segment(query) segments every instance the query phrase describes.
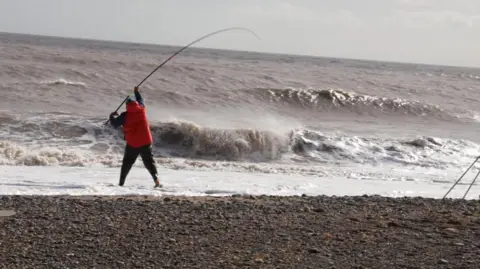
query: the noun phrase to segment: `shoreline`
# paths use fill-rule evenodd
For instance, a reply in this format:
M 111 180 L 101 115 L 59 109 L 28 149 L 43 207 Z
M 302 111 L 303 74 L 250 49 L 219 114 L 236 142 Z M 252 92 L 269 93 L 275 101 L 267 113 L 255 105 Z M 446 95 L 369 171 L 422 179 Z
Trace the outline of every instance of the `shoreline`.
M 13 210 L 16 214 L 0 218 L 0 263 L 10 268 L 93 268 L 338 268 L 476 268 L 480 260 L 480 202 L 476 200 L 420 198 L 393 198 L 378 196 L 345 196 L 341 197 L 319 196 L 243 196 L 228 197 L 152 196 L 139 195 L 118 196 L 0 196 L 0 210 Z
M 203 195 L 164 194 L 163 195 L 139 194 L 48 194 L 44 195 L 38 194 L 0 194 L 0 198 L 5 197 L 24 197 L 41 198 L 46 197 L 64 199 L 75 199 L 75 198 L 88 200 L 99 199 L 126 199 L 131 198 L 149 200 L 157 200 L 167 198 L 183 200 L 198 199 L 245 199 L 249 200 L 264 199 L 307 199 L 311 198 L 332 199 L 375 199 L 398 200 L 426 200 L 450 202 L 455 201 L 460 202 L 462 201 L 467 202 L 478 201 L 480 204 L 480 200 L 475 198 L 471 199 L 447 196 L 445 199 L 426 196 L 392 196 L 376 194 L 341 195 L 317 194 L 319 195 L 304 194 L 283 195 L 269 194 L 241 194 L 233 193 L 229 195 L 217 195 L 213 194 Z

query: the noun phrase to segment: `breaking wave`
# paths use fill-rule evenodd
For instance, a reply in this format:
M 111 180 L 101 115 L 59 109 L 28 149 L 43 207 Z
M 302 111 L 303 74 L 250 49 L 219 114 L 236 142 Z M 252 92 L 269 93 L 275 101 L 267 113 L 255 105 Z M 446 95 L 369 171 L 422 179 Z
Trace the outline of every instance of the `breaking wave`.
M 152 124 L 151 128 L 154 139 L 154 153 L 157 158 L 181 158 L 195 160 L 246 162 L 292 162 L 309 164 L 313 163 L 344 162 L 380 165 L 390 163 L 412 166 L 431 167 L 442 169 L 453 166 L 464 165 L 480 154 L 480 146 L 470 141 L 429 137 L 423 137 L 399 139 L 337 134 L 327 135 L 317 131 L 305 129 L 292 130 L 286 133 L 278 133 L 266 130 L 244 129 L 219 129 L 204 127 L 191 122 L 173 121 Z M 124 147 L 123 135 L 121 129 L 103 127 L 103 119 L 85 119 L 64 115 L 50 115 L 49 120 L 42 122 L 38 118 L 20 119 L 0 113 L 0 164 L 15 165 L 52 165 L 75 166 L 97 165 L 116 166 L 120 165 Z
M 289 140 L 286 136 L 267 131 L 263 131 L 248 129 L 225 130 L 206 128 L 197 125 L 193 123 L 183 122 L 170 122 L 151 127 L 155 139 L 155 146 L 162 148 L 166 148 L 171 149 L 170 153 L 177 156 L 195 158 L 209 158 L 231 160 L 236 160 L 245 159 L 262 161 L 278 159 L 284 153 L 288 151 Z
M 427 104 L 421 102 L 405 100 L 400 98 L 392 98 L 372 96 L 352 92 L 348 92 L 338 89 L 299 89 L 287 88 L 283 89 L 267 88 L 257 88 L 244 91 L 264 101 L 281 105 L 287 105 L 299 108 L 324 110 L 341 109 L 358 112 L 378 111 L 399 113 L 404 114 L 420 116 L 424 116 L 428 115 L 435 116 L 449 116 L 446 112 L 437 105 Z

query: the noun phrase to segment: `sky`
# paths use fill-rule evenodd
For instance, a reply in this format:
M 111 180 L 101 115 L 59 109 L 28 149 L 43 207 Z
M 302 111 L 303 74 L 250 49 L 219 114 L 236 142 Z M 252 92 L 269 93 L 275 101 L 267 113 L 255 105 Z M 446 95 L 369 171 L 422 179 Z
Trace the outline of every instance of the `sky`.
M 176 45 L 185 45 L 205 34 L 227 27 L 247 27 L 261 37 L 261 42 L 248 32 L 226 32 L 200 42 L 195 46 L 228 49 L 347 58 L 480 67 L 480 0 L 474 0 L 267 0 L 40 0 L 0 0 L 0 31 L 133 42 Z

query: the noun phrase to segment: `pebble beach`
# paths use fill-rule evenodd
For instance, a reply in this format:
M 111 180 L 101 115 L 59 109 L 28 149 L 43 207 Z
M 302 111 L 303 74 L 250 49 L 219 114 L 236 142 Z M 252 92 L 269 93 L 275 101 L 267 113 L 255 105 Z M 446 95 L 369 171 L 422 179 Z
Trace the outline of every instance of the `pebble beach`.
M 199 197 L 105 196 L 0 196 L 0 268 L 247 268 L 477 268 L 480 261 L 480 202 L 476 200 L 445 200 L 421 198 L 390 198 L 375 196 L 341 197 L 315 196 L 295 196 L 289 197 L 267 196 Z

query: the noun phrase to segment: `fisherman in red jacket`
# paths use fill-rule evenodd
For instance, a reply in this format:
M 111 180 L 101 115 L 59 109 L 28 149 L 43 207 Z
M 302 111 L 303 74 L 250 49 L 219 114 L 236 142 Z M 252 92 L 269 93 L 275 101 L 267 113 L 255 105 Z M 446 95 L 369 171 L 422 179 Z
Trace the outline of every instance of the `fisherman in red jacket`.
M 155 183 L 155 187 L 161 187 L 157 174 L 157 170 L 152 151 L 152 136 L 146 114 L 145 104 L 137 86 L 134 91 L 136 101 L 128 98 L 126 102 L 126 112 L 121 113 L 119 116 L 117 112 L 110 113 L 110 123 L 116 128 L 123 125 L 124 136 L 126 141 L 125 151 L 122 163 L 119 185 L 123 186 L 126 178 L 132 166 L 135 162 L 139 154 L 140 155 L 145 166 L 151 175 Z

